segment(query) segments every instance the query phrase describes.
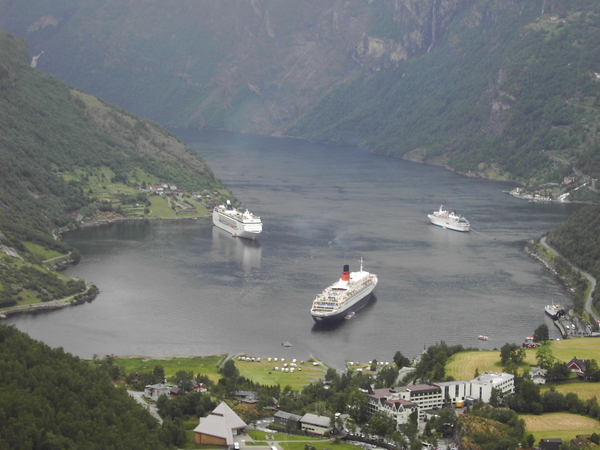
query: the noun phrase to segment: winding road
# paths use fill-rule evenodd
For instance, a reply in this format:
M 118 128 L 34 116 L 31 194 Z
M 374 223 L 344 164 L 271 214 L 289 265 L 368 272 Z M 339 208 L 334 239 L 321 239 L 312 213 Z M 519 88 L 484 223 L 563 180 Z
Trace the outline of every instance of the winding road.
M 585 308 L 589 315 L 594 320 L 598 323 L 599 318 L 592 310 L 592 293 L 594 292 L 596 285 L 596 279 L 586 272 L 577 267 L 573 264 L 556 250 L 549 246 L 546 242 L 546 237 L 542 237 L 540 242 L 545 248 L 559 256 L 569 263 L 569 265 L 578 271 L 590 281 L 591 285 L 591 289 L 585 304 Z

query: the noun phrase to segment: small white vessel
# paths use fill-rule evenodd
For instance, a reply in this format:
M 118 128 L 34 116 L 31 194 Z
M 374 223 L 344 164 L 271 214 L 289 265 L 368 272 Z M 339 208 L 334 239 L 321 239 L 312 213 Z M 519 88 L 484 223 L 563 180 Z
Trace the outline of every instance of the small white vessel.
M 226 205 L 220 205 L 214 208 L 213 213 L 213 224 L 218 227 L 230 233 L 234 236 L 255 240 L 262 230 L 262 223 L 260 217 L 254 215 L 247 210 L 242 213 L 235 208 L 228 199 Z
M 466 218 L 454 211 L 448 211 L 443 209 L 443 205 L 441 205 L 438 211 L 434 211 L 433 213 L 428 215 L 430 222 L 434 225 L 439 226 L 443 228 L 463 232 L 468 232 L 470 229 L 470 225 Z
M 349 316 L 352 317 L 354 312 L 358 310 L 368 303 L 372 292 L 377 284 L 378 280 L 377 275 L 364 271 L 361 258 L 360 272 L 350 272 L 349 265 L 344 265 L 341 278 L 318 295 L 313 302 L 311 310 L 311 314 L 316 323 L 324 323 L 331 322 L 343 319 Z
M 479 335 L 478 338 L 480 340 L 487 341 L 489 340 L 489 336 L 487 335 Z
M 553 303 L 550 305 L 546 305 L 545 308 L 545 313 L 553 319 L 551 320 L 557 320 L 564 316 L 566 314 L 564 310 L 560 305 L 556 305 Z

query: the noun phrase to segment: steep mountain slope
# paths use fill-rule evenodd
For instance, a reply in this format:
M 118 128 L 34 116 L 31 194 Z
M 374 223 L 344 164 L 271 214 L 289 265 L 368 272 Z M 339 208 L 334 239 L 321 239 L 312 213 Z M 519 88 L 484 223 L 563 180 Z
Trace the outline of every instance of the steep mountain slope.
M 219 195 L 231 197 L 225 188 L 195 151 L 187 147 L 169 132 L 152 123 L 138 118 L 123 110 L 73 88 L 52 76 L 29 67 L 27 43 L 11 33 L 0 31 L 0 248 L 0 303 L 0 307 L 34 299 L 45 301 L 82 292 L 84 283 L 71 285 L 69 277 L 59 277 L 41 264 L 43 260 L 54 261 L 47 266 L 69 259 L 77 261 L 78 256 L 55 236 L 54 229 L 77 225 L 100 209 L 106 212 L 125 208 L 128 204 L 150 202 L 141 186 L 158 182 L 178 185 L 180 190 L 209 193 L 211 201 L 220 201 Z M 150 208 L 135 213 L 140 217 L 150 217 Z M 129 214 L 119 210 L 121 216 Z
M 529 181 L 537 184 L 562 181 L 564 175 L 598 176 L 600 171 L 596 133 L 599 121 L 600 68 L 596 67 L 600 37 L 600 6 L 593 0 L 430 0 L 318 1 L 232 0 L 162 1 L 72 0 L 19 2 L 2 0 L 1 25 L 29 40 L 39 68 L 163 124 L 290 135 L 327 142 L 359 144 L 371 151 L 442 164 L 472 175 Z

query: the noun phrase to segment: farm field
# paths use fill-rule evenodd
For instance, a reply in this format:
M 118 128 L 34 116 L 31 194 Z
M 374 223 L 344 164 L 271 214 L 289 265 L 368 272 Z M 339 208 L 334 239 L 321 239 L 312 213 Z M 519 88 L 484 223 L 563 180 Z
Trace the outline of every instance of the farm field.
M 487 371 L 496 372 L 502 372 L 503 370 L 500 360 L 500 351 L 472 351 L 458 353 L 451 356 L 446 364 L 446 376 L 452 376 L 456 380 L 473 380 L 476 370 L 481 374 Z M 519 367 L 528 367 L 536 364 L 535 354 L 536 349 L 526 349 L 526 357 L 524 362 Z
M 212 381 L 216 382 L 222 377 L 218 373 L 218 364 L 225 359 L 226 355 L 213 355 L 215 356 L 197 357 L 180 357 L 160 359 L 153 359 L 141 357 L 114 357 L 114 363 L 118 366 L 124 366 L 126 374 L 132 371 L 143 372 L 152 372 L 156 365 L 161 365 L 164 369 L 166 378 L 174 376 L 179 370 L 192 371 L 194 375 L 201 374 L 209 377 Z
M 313 360 L 306 360 L 303 365 L 297 360 L 298 367 L 296 367 L 293 373 L 280 371 L 283 365 L 281 362 L 268 362 L 266 358 L 262 358 L 260 362 L 239 361 L 234 359 L 235 364 L 241 375 L 257 383 L 265 385 L 275 385 L 279 384 L 282 388 L 289 385 L 292 390 L 301 390 L 304 386 L 325 376 L 328 367 L 323 365 L 313 366 Z M 291 359 L 286 359 L 287 363 L 291 362 Z M 276 366 L 280 370 L 274 370 Z
M 573 393 L 577 394 L 578 398 L 585 401 L 594 397 L 600 398 L 600 383 L 582 382 L 577 383 L 555 384 L 541 386 L 541 394 L 553 387 L 556 391 L 565 395 L 568 393 Z
M 476 369 L 481 373 L 486 371 L 501 372 L 500 355 L 500 351 L 474 351 L 470 352 L 463 352 L 453 355 L 448 361 L 446 365 L 446 376 L 452 376 L 457 380 L 465 380 L 472 379 Z M 550 346 L 553 356 L 562 362 L 568 362 L 574 357 L 585 360 L 592 359 L 600 360 L 600 340 L 592 338 L 572 338 L 559 341 L 551 341 L 546 345 Z M 524 368 L 537 365 L 536 356 L 537 349 L 525 349 L 526 353 L 525 361 L 520 365 L 521 371 Z
M 586 417 L 568 413 L 549 413 L 538 416 L 534 415 L 519 415 L 525 422 L 527 433 L 533 434 L 535 438 L 535 442 L 538 443 L 540 439 L 559 438 L 567 442 L 571 439 L 580 434 L 590 434 L 600 431 L 599 427 L 600 423 L 596 420 Z
M 553 341 L 550 343 L 552 352 L 555 357 L 563 362 L 568 362 L 574 357 L 585 360 L 594 359 L 600 362 L 600 339 L 596 338 L 572 338 L 560 341 Z

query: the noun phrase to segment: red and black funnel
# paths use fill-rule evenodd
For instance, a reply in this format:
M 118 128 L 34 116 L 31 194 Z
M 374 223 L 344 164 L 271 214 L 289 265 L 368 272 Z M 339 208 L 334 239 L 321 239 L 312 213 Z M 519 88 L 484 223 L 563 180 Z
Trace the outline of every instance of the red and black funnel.
M 350 274 L 349 265 L 344 265 L 343 268 L 342 277 L 342 281 L 350 281 Z

